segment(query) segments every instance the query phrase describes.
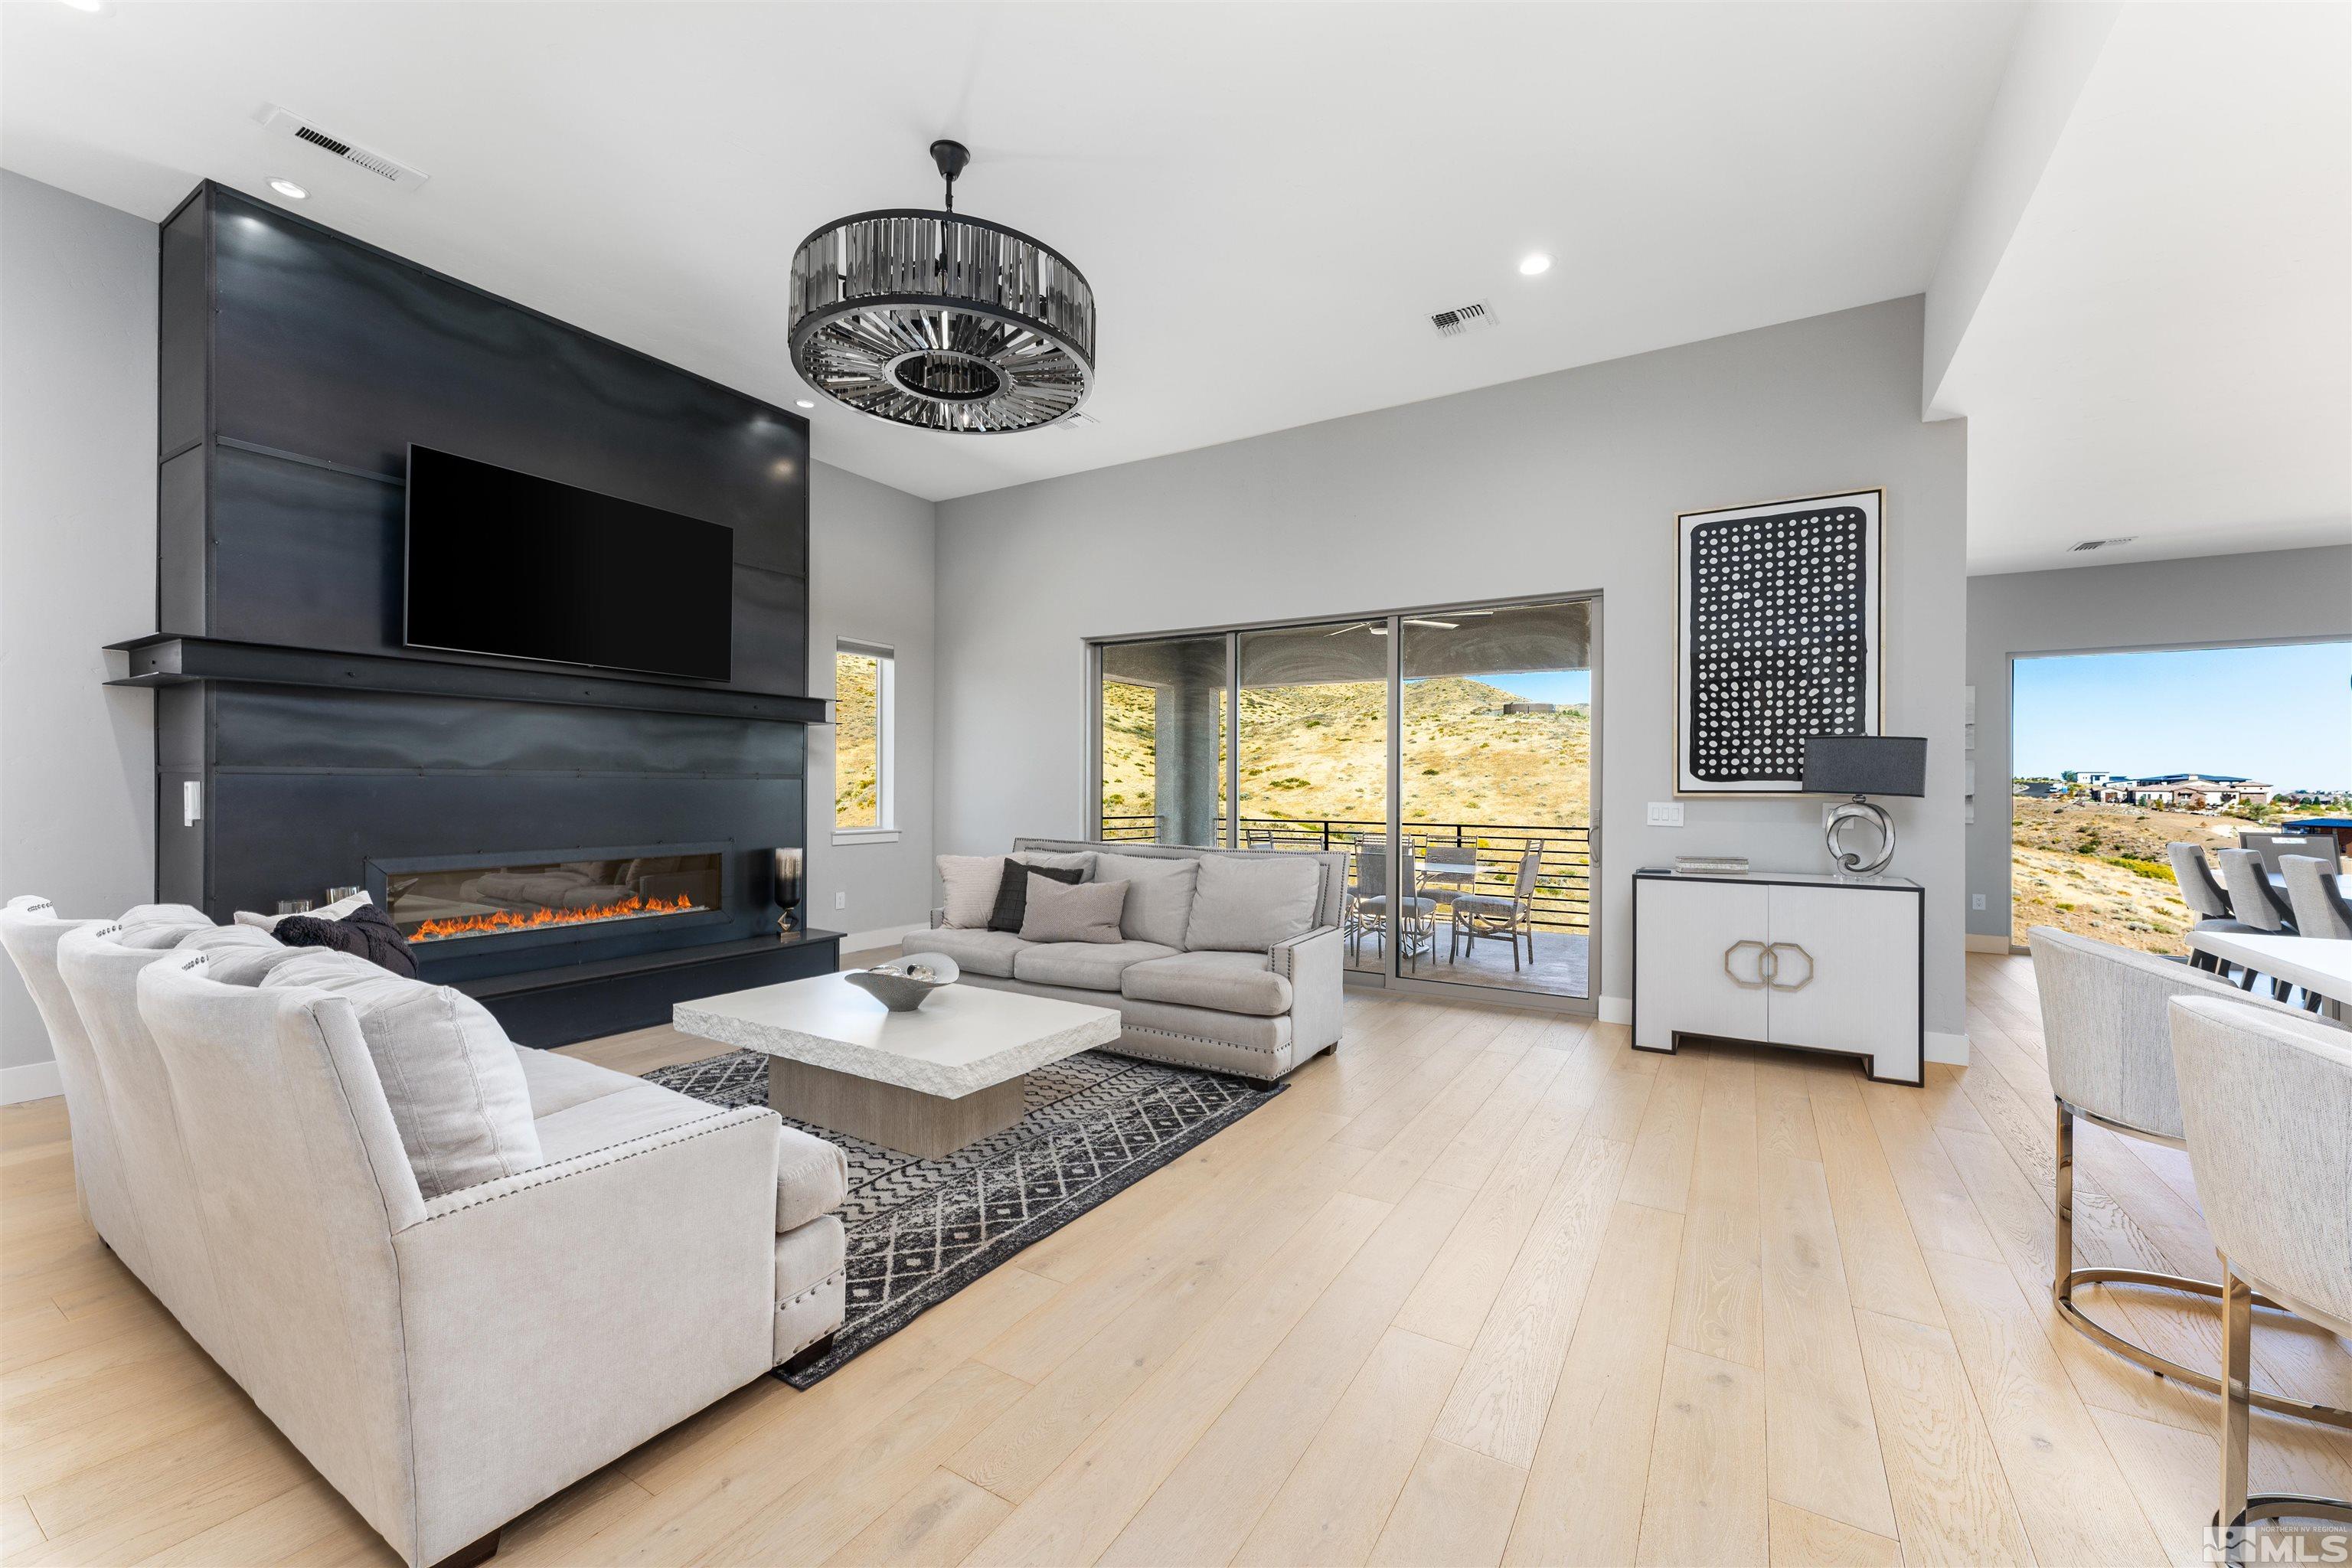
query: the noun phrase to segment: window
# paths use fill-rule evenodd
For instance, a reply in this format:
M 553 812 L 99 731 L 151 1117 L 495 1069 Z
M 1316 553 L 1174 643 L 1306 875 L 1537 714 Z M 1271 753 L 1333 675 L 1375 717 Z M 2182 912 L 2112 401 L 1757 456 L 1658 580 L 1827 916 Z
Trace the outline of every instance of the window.
M 894 657 L 890 649 L 843 640 L 835 646 L 835 839 L 895 837 L 892 765 Z

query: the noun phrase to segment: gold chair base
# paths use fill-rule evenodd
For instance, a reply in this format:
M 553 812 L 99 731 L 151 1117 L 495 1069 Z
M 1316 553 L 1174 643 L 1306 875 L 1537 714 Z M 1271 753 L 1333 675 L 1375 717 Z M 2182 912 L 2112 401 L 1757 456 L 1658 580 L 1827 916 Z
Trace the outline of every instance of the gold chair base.
M 2126 1268 L 2075 1268 L 2073 1237 L 2074 1119 L 2079 1116 L 2126 1136 L 2147 1136 L 2134 1129 L 2095 1117 L 2060 1100 L 2055 1104 L 2055 1272 L 2053 1301 L 2063 1321 L 2085 1338 L 2121 1359 L 2163 1377 L 2218 1396 L 2226 1392 L 2220 1377 L 2179 1364 L 2120 1336 L 2090 1318 L 2072 1299 L 2076 1287 L 2093 1284 L 2119 1284 L 2162 1288 L 2222 1304 L 2225 1291 L 2220 1283 L 2158 1272 Z M 2352 1411 L 2250 1389 L 2247 1396 L 2255 1407 L 2352 1431 Z M 2253 1294 L 2252 1305 L 2283 1311 L 2273 1300 Z
M 2120 1358 L 2162 1377 L 2219 1396 L 2223 1391 L 2220 1378 L 2179 1364 L 2119 1336 L 2087 1315 L 2071 1298 L 2075 1287 L 2093 1284 L 2124 1284 L 2168 1289 L 2220 1303 L 2223 1292 L 2218 1283 L 2150 1271 L 2119 1268 L 2073 1269 L 2057 1283 L 2053 1302 L 2063 1321 L 2091 1342 Z M 2352 1411 L 2255 1390 L 2250 1395 L 2256 1408 L 2310 1420 L 2341 1429 L 2352 1430 Z M 2256 1295 L 2253 1305 L 2284 1311 L 2273 1302 Z

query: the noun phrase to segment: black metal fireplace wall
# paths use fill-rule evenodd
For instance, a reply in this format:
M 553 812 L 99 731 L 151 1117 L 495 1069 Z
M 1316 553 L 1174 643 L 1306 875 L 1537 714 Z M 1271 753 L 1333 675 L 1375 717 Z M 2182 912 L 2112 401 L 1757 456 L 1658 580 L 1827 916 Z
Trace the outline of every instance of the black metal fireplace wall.
M 806 694 L 808 430 L 804 419 L 207 183 L 162 228 L 157 630 L 127 647 L 133 682 L 158 689 L 158 897 L 198 904 L 215 918 L 366 879 L 367 861 L 476 855 L 535 845 L 725 845 L 731 900 L 722 916 L 433 958 L 442 978 L 610 961 L 631 952 L 772 937 L 769 851 L 804 843 L 805 721 L 823 713 Z M 577 668 L 411 649 L 401 639 L 404 457 L 413 441 L 728 525 L 735 533 L 732 679 L 724 683 L 617 677 Z

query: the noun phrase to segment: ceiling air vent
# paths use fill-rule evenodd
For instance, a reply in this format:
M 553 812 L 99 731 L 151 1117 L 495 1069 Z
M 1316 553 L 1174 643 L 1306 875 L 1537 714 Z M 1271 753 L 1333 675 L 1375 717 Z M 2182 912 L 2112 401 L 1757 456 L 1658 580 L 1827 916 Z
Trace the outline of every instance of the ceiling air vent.
M 306 144 L 368 174 L 397 188 L 411 189 L 425 182 L 428 175 L 383 153 L 339 137 L 276 105 L 265 104 L 259 117 L 262 124 L 272 132 Z
M 1481 300 L 1433 313 L 1429 318 L 1432 326 L 1440 337 L 1455 337 L 1493 325 L 1496 320 L 1492 308 L 1486 301 Z
M 2133 542 L 2137 536 L 2122 536 L 2110 538 L 2084 540 L 2069 547 L 2069 552 L 2086 552 Z

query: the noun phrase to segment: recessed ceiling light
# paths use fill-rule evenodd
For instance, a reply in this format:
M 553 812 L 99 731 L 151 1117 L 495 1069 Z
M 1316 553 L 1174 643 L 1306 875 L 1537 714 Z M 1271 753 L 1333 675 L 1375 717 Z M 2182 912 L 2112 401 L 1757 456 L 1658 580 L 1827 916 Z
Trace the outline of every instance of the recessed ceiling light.
M 292 181 L 282 177 L 270 177 L 268 182 L 270 188 L 281 196 L 296 200 L 306 199 L 308 195 L 307 189 Z
M 796 401 L 796 406 L 803 409 L 813 409 L 815 405 L 813 400 L 800 399 Z
M 79 11 L 89 14 L 102 14 L 110 8 L 110 0 L 63 0 L 63 3 Z
M 1524 276 L 1538 276 L 1549 270 L 1553 263 L 1550 257 L 1541 253 L 1532 253 L 1522 259 L 1518 265 L 1518 270 Z

